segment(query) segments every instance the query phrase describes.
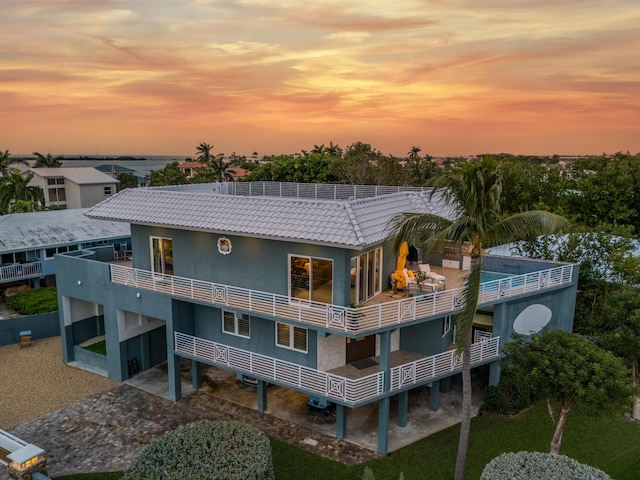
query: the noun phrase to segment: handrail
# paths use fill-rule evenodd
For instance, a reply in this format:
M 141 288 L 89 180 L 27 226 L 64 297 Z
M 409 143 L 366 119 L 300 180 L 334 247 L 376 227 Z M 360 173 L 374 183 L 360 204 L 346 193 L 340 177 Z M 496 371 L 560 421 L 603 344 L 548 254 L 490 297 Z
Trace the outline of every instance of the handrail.
M 110 270 L 112 282 L 231 308 L 265 315 L 342 333 L 359 334 L 398 325 L 433 316 L 450 314 L 460 309 L 464 287 L 442 291 L 361 307 L 352 307 L 305 301 L 287 296 L 222 284 L 171 275 L 164 275 L 111 263 Z M 558 267 L 483 283 L 480 290 L 479 305 L 488 304 L 504 298 L 553 287 L 572 282 L 573 265 L 564 265 Z
M 211 364 L 224 367 L 301 390 L 311 394 L 319 395 L 350 406 L 354 406 L 381 397 L 384 393 L 384 372 L 381 371 L 353 379 L 310 368 L 237 348 L 180 332 L 174 332 L 174 352 Z M 452 350 L 394 367 L 390 369 L 390 392 L 428 381 L 437 377 L 443 377 L 461 370 L 462 364 L 460 357 Z M 498 357 L 499 353 L 500 337 L 493 338 L 471 345 L 471 364 L 476 365 Z
M 174 332 L 175 352 L 208 362 L 213 365 L 217 365 L 241 371 L 282 384 L 293 387 L 352 406 L 376 398 L 383 393 L 384 385 L 383 381 L 384 373 L 378 372 L 355 379 L 351 379 L 251 352 L 179 332 Z
M 33 276 L 42 275 L 42 261 L 37 261 L 35 262 L 21 263 L 10 265 L 0 267 L 0 280 L 14 280 L 32 277 Z
M 423 358 L 406 364 L 391 368 L 390 373 L 390 391 L 394 391 L 414 385 L 426 382 L 435 378 L 445 376 L 450 373 L 461 370 L 462 366 L 461 356 L 454 350 L 450 350 L 433 356 Z M 499 356 L 500 337 L 494 337 L 471 345 L 471 365 L 482 363 L 495 358 Z

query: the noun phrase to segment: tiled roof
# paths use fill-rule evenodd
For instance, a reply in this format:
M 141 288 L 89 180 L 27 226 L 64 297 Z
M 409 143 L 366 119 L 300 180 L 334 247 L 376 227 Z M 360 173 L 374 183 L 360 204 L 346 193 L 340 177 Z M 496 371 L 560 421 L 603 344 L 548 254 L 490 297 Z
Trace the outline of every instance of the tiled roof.
M 242 196 L 208 193 L 203 193 L 201 188 L 190 189 L 134 188 L 123 191 L 88 210 L 87 215 L 92 218 L 126 222 L 137 224 L 164 226 L 188 230 L 196 230 L 265 238 L 284 239 L 306 243 L 325 244 L 358 248 L 380 242 L 386 237 L 385 227 L 390 219 L 403 212 L 429 213 L 445 215 L 447 210 L 441 203 L 429 201 L 427 192 L 405 192 L 355 200 L 324 200 L 267 196 Z
M 31 168 L 30 170 L 41 177 L 45 178 L 52 177 L 63 177 L 79 185 L 96 184 L 110 184 L 119 183 L 119 181 L 108 175 L 92 167 L 78 167 L 68 168 L 63 167 L 59 168 Z
M 130 225 L 125 223 L 95 220 L 84 215 L 87 209 L 69 209 L 4 215 L 0 216 L 0 253 L 29 250 L 35 248 L 59 246 L 69 244 L 116 238 L 122 238 L 130 236 Z

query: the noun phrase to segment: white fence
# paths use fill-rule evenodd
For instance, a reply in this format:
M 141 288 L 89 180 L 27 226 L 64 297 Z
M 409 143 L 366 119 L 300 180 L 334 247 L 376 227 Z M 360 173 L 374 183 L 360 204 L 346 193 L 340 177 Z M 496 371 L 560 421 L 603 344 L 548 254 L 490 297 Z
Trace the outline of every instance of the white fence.
M 160 292 L 176 297 L 185 298 L 297 322 L 320 328 L 353 334 L 358 334 L 386 327 L 398 325 L 426 317 L 451 314 L 461 307 L 462 288 L 453 289 L 391 301 L 375 305 L 354 308 L 316 302 L 310 302 L 276 294 L 170 275 L 160 275 L 150 271 L 110 264 L 111 282 L 133 287 Z M 505 298 L 541 290 L 572 282 L 573 265 L 565 265 L 559 267 L 483 283 L 481 287 L 479 305 L 487 304 Z

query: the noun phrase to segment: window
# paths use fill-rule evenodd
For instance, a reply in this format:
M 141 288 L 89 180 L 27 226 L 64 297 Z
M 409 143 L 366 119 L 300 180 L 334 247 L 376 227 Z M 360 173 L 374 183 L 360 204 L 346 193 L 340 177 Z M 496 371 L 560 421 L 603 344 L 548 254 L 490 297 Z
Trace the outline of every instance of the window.
M 276 322 L 276 344 L 279 346 L 303 352 L 307 352 L 307 330 L 306 328 L 294 326 L 284 323 Z
M 168 238 L 150 237 L 151 245 L 152 267 L 154 273 L 159 274 L 173 275 L 173 257 L 172 240 Z
M 222 328 L 223 332 L 247 338 L 250 338 L 250 320 L 248 315 L 244 314 L 239 319 L 236 315 L 235 312 L 222 310 Z
M 65 188 L 63 187 L 61 188 L 49 188 L 48 191 L 49 198 L 49 202 L 62 202 L 66 201 L 66 197 Z
M 442 335 L 443 337 L 448 334 L 451 328 L 451 316 L 447 316 L 443 318 L 443 331 Z
M 104 189 L 104 195 L 112 195 L 113 193 L 113 187 L 111 186 L 105 186 Z
M 291 297 L 317 302 L 332 303 L 332 297 L 333 289 L 332 285 L 333 271 L 333 264 L 332 260 L 309 257 L 297 256 L 290 256 L 290 287 Z
M 75 245 L 64 246 L 53 248 L 47 248 L 45 251 L 45 258 L 51 258 L 56 254 L 60 254 L 78 250 L 78 246 L 77 244 Z

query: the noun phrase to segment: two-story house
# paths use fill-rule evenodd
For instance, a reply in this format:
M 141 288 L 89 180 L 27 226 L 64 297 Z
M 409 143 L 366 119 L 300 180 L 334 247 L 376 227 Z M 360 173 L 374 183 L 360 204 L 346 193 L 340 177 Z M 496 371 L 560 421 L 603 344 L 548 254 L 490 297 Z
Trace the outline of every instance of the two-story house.
M 453 343 L 456 313 L 460 304 L 460 271 L 469 265 L 463 251 L 451 249 L 418 262 L 428 262 L 446 281 L 431 288 L 391 291 L 390 275 L 397 269 L 398 255 L 386 241 L 388 221 L 404 212 L 448 214 L 448 205 L 430 198 L 428 191 L 413 188 L 256 182 L 128 189 L 85 212 L 90 218 L 131 223 L 132 264 L 101 262 L 99 247 L 56 257 L 64 362 L 78 361 L 78 346 L 92 337 L 104 335 L 107 353 L 102 365 L 110 379 L 127 380 L 130 362 L 135 359 L 142 370 L 167 360 L 170 397 L 176 401 L 181 398 L 180 359 L 190 359 L 194 386 L 200 386 L 202 365 L 212 365 L 257 379 L 257 409 L 266 411 L 269 382 L 336 404 L 336 437 L 346 438 L 349 409 L 378 402 L 378 452 L 387 453 L 391 397 L 397 396 L 398 424 L 408 425 L 408 392 L 416 387 L 429 386 L 431 408 L 438 409 L 440 392 L 462 368 Z M 499 380 L 500 347 L 514 332 L 526 334 L 545 328 L 572 329 L 578 271 L 577 265 L 499 257 L 485 257 L 483 265 L 487 276 L 483 282 L 471 360 L 473 366 L 488 365 L 491 384 Z
M 29 168 L 35 174 L 29 184 L 43 188 L 46 206 L 52 206 L 61 209 L 87 208 L 96 205 L 116 193 L 116 186 L 120 181 L 92 167 L 76 167 L 70 168 L 62 167 L 60 168 Z

